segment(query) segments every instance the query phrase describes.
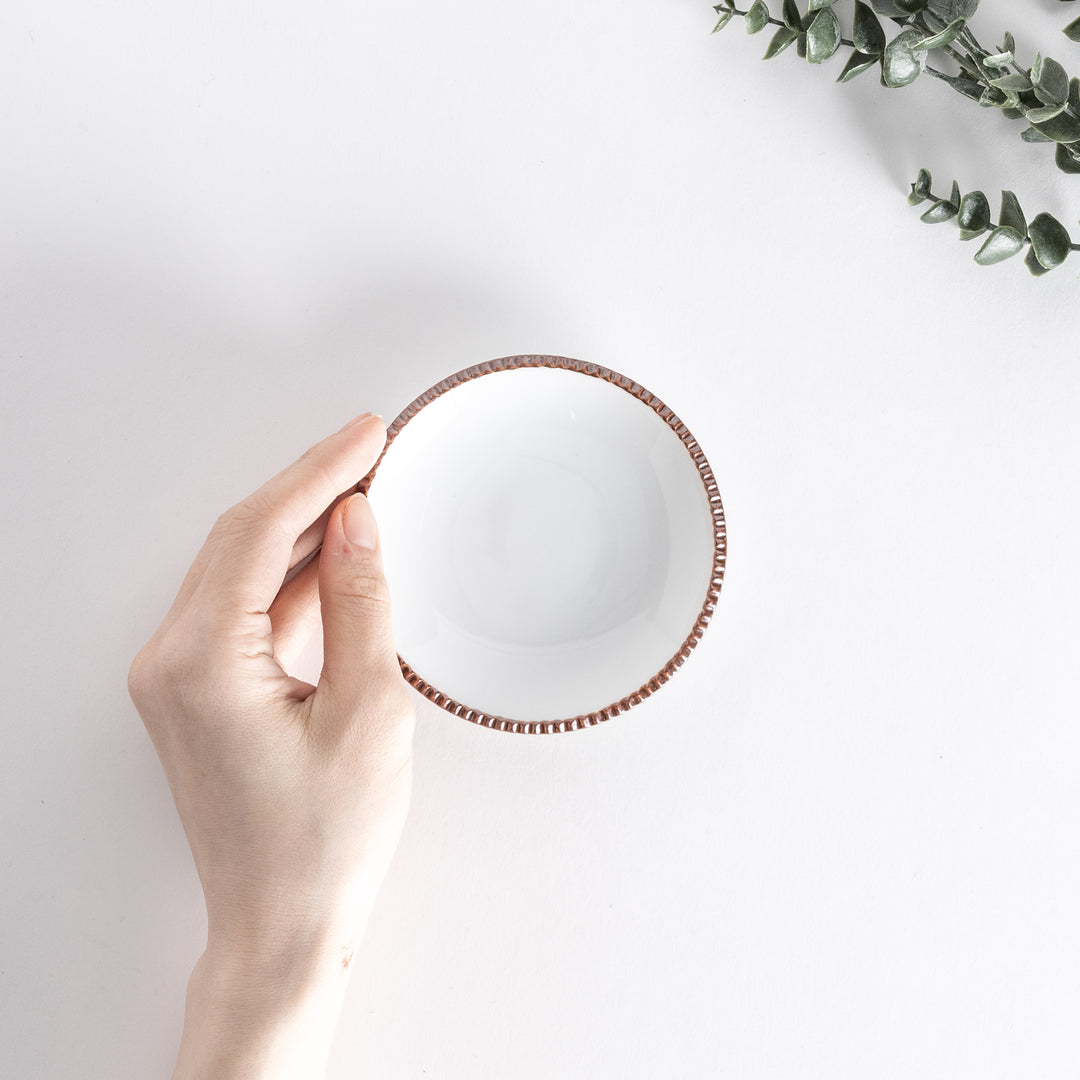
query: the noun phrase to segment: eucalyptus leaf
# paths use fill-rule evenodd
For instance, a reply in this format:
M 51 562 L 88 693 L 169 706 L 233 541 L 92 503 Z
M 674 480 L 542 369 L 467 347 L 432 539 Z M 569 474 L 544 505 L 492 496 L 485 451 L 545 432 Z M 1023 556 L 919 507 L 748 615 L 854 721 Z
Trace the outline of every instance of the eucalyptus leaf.
M 989 203 L 983 191 L 974 191 L 966 194 L 961 201 L 957 217 L 961 240 L 969 240 L 985 232 L 991 226 L 991 213 Z
M 919 170 L 916 180 L 911 185 L 911 192 L 908 197 L 909 205 L 916 205 L 924 201 L 931 196 L 932 180 L 931 172 L 924 168 Z
M 877 14 L 887 18 L 901 18 L 906 17 L 910 13 L 901 9 L 894 0 L 870 0 L 874 10 Z
M 782 8 L 784 24 L 800 33 L 803 28 L 802 23 L 802 16 L 799 10 L 797 0 L 783 0 Z
M 808 14 L 830 7 L 837 0 L 810 0 L 808 7 Z
M 1023 141 L 1031 143 L 1048 142 L 1054 141 L 1033 127 L 1028 127 L 1020 132 L 1020 136 Z
M 963 30 L 966 24 L 966 20 L 958 17 L 939 32 L 928 37 L 921 39 L 912 48 L 919 50 L 929 50 L 943 47 L 956 39 Z
M 1014 37 L 1011 33 L 1007 32 L 1003 36 L 1003 42 L 1000 50 L 1003 52 L 1015 53 L 1015 41 Z
M 859 52 L 869 55 L 880 55 L 885 49 L 887 38 L 879 20 L 872 10 L 861 0 L 856 0 L 853 19 L 852 41 L 855 49 Z
M 1003 91 L 1013 91 L 1020 92 L 1032 90 L 1033 85 L 1031 81 L 1026 75 L 1020 74 L 1010 74 L 1004 76 L 996 77 L 989 80 L 990 85 Z
M 762 59 L 770 59 L 778 55 L 786 49 L 801 36 L 799 32 L 785 25 L 779 27 L 771 40 Z
M 999 225 L 1011 228 L 1018 232 L 1023 239 L 1027 237 L 1027 224 L 1026 219 L 1018 200 L 1014 193 L 1009 190 L 1003 190 L 1002 193 L 999 217 Z
M 942 78 L 950 84 L 956 91 L 969 98 L 978 102 L 981 98 L 982 94 L 982 85 L 977 81 L 961 76 L 951 76 L 943 75 Z
M 1033 276 L 1037 277 L 1049 272 L 1047 268 L 1043 267 L 1037 258 L 1034 249 L 1030 248 L 1025 259 L 1025 264 Z
M 763 0 L 755 0 L 747 12 L 744 22 L 747 33 L 754 34 L 760 31 L 769 23 L 770 15 L 768 7 Z
M 719 19 L 712 32 L 715 33 L 722 29 L 734 17 L 734 10 L 728 10 L 721 13 Z
M 1060 63 L 1050 57 L 1042 58 L 1037 58 L 1038 72 L 1034 65 L 1031 72 L 1031 77 L 1036 95 L 1047 105 L 1064 103 L 1068 100 L 1069 90 L 1069 77 Z
M 1006 67 L 1013 62 L 1014 57 L 1012 52 L 1005 51 L 1000 53 L 985 57 L 982 62 L 986 67 Z
M 1080 17 L 1069 23 L 1063 30 L 1063 33 L 1071 40 L 1075 42 L 1080 42 Z
M 992 86 L 988 86 L 983 91 L 978 100 L 978 104 L 983 107 L 990 108 L 998 108 L 1006 105 L 1009 99 L 1008 95 L 1004 92 Z
M 1048 213 L 1042 212 L 1029 225 L 1029 234 L 1034 254 L 1040 265 L 1049 271 L 1064 262 L 1071 249 L 1071 239 L 1067 230 L 1058 220 Z
M 1029 119 L 1033 126 L 1041 133 L 1053 141 L 1063 143 L 1069 143 L 1080 141 L 1080 120 L 1069 111 L 1063 110 L 1053 117 L 1045 121 L 1037 121 Z
M 976 263 L 984 266 L 999 263 L 1017 254 L 1024 246 L 1024 237 L 1014 228 L 1007 226 L 1000 226 L 991 232 L 989 236 L 974 257 Z
M 957 181 L 954 180 L 952 184 L 951 192 L 949 201 L 952 206 L 958 210 L 961 202 L 961 197 L 960 188 Z
M 839 21 L 832 8 L 826 7 L 818 11 L 806 31 L 807 59 L 810 63 L 822 63 L 833 55 L 839 47 L 842 35 Z
M 958 207 L 946 199 L 939 199 L 926 211 L 922 214 L 920 220 L 930 224 L 937 224 L 948 220 L 957 214 Z
M 1059 143 L 1056 148 L 1055 155 L 1055 163 L 1059 170 L 1068 174 L 1076 174 L 1080 173 L 1080 158 L 1073 155 L 1068 148 L 1070 144 Z
M 928 0 L 927 10 L 939 18 L 946 24 L 958 19 L 970 20 L 977 10 L 979 5 L 979 0 Z
M 1024 113 L 1027 119 L 1032 125 L 1043 124 L 1053 119 L 1063 113 L 1066 108 L 1066 103 L 1062 103 L 1044 105 L 1038 108 L 1030 108 L 1024 109 Z
M 845 82 L 849 81 L 859 74 L 878 63 L 880 59 L 880 55 L 869 55 L 855 50 L 850 55 L 843 69 L 838 77 L 837 82 Z
M 921 35 L 917 29 L 908 28 L 896 36 L 885 48 L 883 56 L 881 81 L 886 87 L 897 88 L 909 85 L 924 71 L 927 61 L 926 51 L 916 51 L 913 47 Z

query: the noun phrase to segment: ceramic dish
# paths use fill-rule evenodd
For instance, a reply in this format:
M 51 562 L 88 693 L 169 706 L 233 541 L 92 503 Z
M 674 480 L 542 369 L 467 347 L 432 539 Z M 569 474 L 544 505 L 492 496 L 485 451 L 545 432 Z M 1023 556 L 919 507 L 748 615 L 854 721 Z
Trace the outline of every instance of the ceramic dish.
M 388 427 L 387 443 L 379 462 L 357 487 L 367 494 L 378 519 L 399 659 L 406 678 L 422 695 L 456 715 L 484 726 L 521 733 L 548 733 L 592 726 L 637 705 L 671 678 L 704 633 L 721 589 L 727 552 L 724 512 L 715 480 L 701 447 L 671 409 L 636 382 L 609 369 L 558 356 L 514 356 L 467 368 L 438 383 L 412 402 Z

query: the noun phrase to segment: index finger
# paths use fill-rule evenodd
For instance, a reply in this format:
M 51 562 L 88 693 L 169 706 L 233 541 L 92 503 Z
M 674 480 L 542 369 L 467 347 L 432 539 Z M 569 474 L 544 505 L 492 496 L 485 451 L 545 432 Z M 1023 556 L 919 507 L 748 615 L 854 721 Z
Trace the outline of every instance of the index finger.
M 380 415 L 359 418 L 309 449 L 298 459 L 229 511 L 220 521 L 221 535 L 197 590 L 210 609 L 222 614 L 267 613 L 286 575 L 296 541 L 342 492 L 360 481 L 377 462 L 385 444 L 386 428 Z

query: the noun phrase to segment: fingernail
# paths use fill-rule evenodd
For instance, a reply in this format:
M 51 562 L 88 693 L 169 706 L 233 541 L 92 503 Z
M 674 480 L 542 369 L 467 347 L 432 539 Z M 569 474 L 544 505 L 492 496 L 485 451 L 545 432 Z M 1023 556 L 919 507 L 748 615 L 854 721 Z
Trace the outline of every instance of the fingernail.
M 369 550 L 374 550 L 377 542 L 376 522 L 373 513 L 365 496 L 361 494 L 355 494 L 347 500 L 343 514 L 343 528 L 346 538 L 355 546 Z
M 368 419 L 375 418 L 382 422 L 383 419 L 381 415 L 369 412 L 365 412 L 347 423 L 340 431 L 348 430 L 354 427 Z

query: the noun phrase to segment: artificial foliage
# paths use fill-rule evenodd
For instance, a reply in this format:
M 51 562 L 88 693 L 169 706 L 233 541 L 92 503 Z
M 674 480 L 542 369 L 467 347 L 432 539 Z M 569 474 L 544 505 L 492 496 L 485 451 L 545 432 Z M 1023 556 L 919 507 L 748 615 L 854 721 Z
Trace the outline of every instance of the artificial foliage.
M 743 11 L 731 0 L 724 0 L 713 7 L 719 18 L 714 33 L 739 16 L 750 35 L 772 28 L 763 59 L 770 59 L 794 46 L 797 55 L 811 64 L 821 64 L 840 53 L 847 56 L 836 81 L 844 83 L 876 68 L 881 85 L 892 90 L 907 86 L 923 75 L 933 77 L 982 108 L 995 109 L 1018 125 L 1020 137 L 1028 143 L 1046 143 L 1060 171 L 1080 174 L 1080 78 L 1070 76 L 1061 63 L 1038 52 L 1027 67 L 1017 58 L 1014 35 L 1005 33 L 1000 44 L 988 49 L 975 37 L 970 24 L 980 0 L 801 0 L 771 0 L 780 17 L 776 17 L 767 0 L 755 0 Z M 962 194 L 955 180 L 948 196 L 932 194 L 930 171 L 923 169 L 911 187 L 910 204 L 932 201 L 921 220 L 930 224 L 956 220 L 962 241 L 985 237 L 974 258 L 981 266 L 994 264 L 1026 251 L 1025 263 L 1038 276 L 1060 265 L 1071 251 L 1079 250 L 1064 225 L 1047 213 L 1040 213 L 1028 223 L 1013 192 L 1002 192 L 1001 211 L 995 224 L 987 197 L 980 190 Z M 1064 35 L 1080 42 L 1080 17 L 1063 28 Z

